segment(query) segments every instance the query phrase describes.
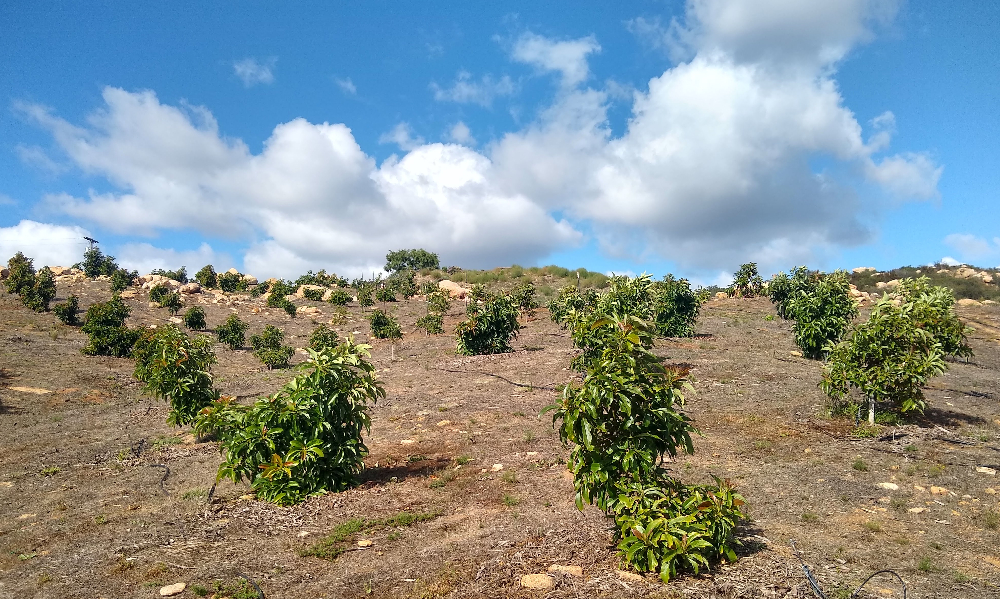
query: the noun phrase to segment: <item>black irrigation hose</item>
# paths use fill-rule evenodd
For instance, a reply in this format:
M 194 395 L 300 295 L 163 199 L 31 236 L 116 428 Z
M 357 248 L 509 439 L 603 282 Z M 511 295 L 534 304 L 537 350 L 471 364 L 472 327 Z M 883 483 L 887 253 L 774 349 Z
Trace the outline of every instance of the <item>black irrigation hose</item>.
M 159 485 L 164 494 L 169 495 L 171 494 L 165 489 L 164 484 L 165 481 L 170 474 L 170 470 L 168 466 L 164 464 L 149 464 L 148 467 L 160 468 L 164 468 L 164 473 L 159 482 Z
M 791 544 L 794 553 L 800 562 L 806 578 L 814 594 L 821 599 L 828 599 L 819 586 L 818 582 L 814 577 L 798 551 L 794 541 Z M 896 571 L 885 569 L 874 573 L 864 580 L 860 586 L 850 595 L 850 599 L 856 598 L 866 584 L 879 574 L 890 574 L 898 579 L 902 587 L 903 593 L 903 599 L 907 598 L 907 587 L 904 580 Z
M 254 587 L 257 592 L 259 599 L 266 599 L 265 594 L 256 582 L 241 572 L 237 575 L 242 578 L 248 582 Z M 905 599 L 905 591 L 904 593 L 904 599 Z

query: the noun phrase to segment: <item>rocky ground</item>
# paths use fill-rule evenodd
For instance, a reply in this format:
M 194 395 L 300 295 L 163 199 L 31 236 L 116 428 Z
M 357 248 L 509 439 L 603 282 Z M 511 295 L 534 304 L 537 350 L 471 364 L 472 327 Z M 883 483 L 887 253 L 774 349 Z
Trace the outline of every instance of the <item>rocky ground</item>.
M 567 453 L 541 410 L 556 399 L 555 386 L 573 379 L 571 339 L 541 311 L 525 322 L 511 355 L 457 357 L 454 335 L 428 336 L 413 327 L 425 308 L 418 299 L 387 305 L 403 324 L 404 340 L 394 346 L 375 341 L 372 354 L 389 396 L 374 409 L 367 471 L 359 487 L 286 508 L 255 501 L 243 485 L 214 484 L 219 448 L 165 424 L 166 405 L 142 395 L 128 359 L 83 357 L 84 334 L 46 314 L 31 313 L 10 296 L 0 297 L 0 599 L 157 597 L 164 586 L 185 584 L 176 597 L 212 596 L 258 597 L 248 578 L 269 598 L 362 597 L 811 597 L 792 545 L 793 540 L 829 597 L 840 597 L 878 569 L 892 568 L 905 579 L 911 597 L 1000 597 L 1000 402 L 1000 310 L 994 305 L 961 306 L 960 313 L 974 328 L 975 359 L 955 363 L 927 389 L 931 407 L 925 417 L 866 438 L 854 435 L 853 421 L 829 418 L 818 386 L 821 364 L 795 356 L 790 328 L 764 299 L 712 301 L 705 305 L 693 339 L 664 340 L 657 349 L 666 362 L 690 366 L 696 388 L 686 408 L 700 430 L 694 455 L 680 457 L 671 467 L 685 482 L 707 481 L 712 474 L 733 479 L 749 502 L 751 521 L 740 531 L 744 544 L 740 562 L 668 583 L 619 571 L 608 522 L 594 507 L 577 512 L 564 462 Z M 332 321 L 339 331 L 367 341 L 369 329 L 360 309 L 295 299 L 302 310 L 296 319 L 245 295 L 187 293 L 184 303 L 204 306 L 211 327 L 237 312 L 257 333 L 268 323 L 284 329 L 287 342 L 302 348 L 315 325 Z M 218 346 L 217 385 L 245 401 L 274 391 L 292 376 L 291 370 L 264 370 L 249 352 Z M 111 296 L 105 281 L 88 281 L 70 273 L 59 280 L 59 301 L 75 292 L 83 307 Z M 165 323 L 171 318 L 139 289 L 126 300 L 134 309 L 129 325 Z M 346 551 L 333 560 L 301 554 L 351 522 L 365 521 L 340 544 Z M 868 586 L 870 597 L 903 597 L 899 584 L 881 576 Z M 463 306 L 458 301 L 446 319 L 447 332 L 460 320 Z

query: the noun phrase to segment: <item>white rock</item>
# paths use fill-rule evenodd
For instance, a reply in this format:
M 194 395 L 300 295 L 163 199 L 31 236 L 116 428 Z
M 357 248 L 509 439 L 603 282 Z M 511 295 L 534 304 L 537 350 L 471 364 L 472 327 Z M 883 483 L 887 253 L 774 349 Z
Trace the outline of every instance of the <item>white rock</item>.
M 504 469 L 504 465 L 500 463 L 497 463 L 492 466 L 492 471 L 494 472 L 498 472 Z
M 180 292 L 186 294 L 193 294 L 201 292 L 201 284 L 194 282 L 182 285 L 179 289 Z
M 900 487 L 896 484 L 891 482 L 882 482 L 877 484 L 877 487 L 887 490 L 893 491 L 897 491 Z
M 640 582 L 644 581 L 644 577 L 637 573 L 621 570 L 616 570 L 615 573 L 620 579 L 632 582 Z
M 857 267 L 852 269 L 853 274 L 854 273 L 873 272 L 877 272 L 877 269 L 874 267 Z
M 160 596 L 165 597 L 174 596 L 179 594 L 183 592 L 186 588 L 186 583 L 180 582 L 171 585 L 165 586 L 160 588 L 159 592 Z
M 527 574 L 522 576 L 520 580 L 520 585 L 525 588 L 534 589 L 548 589 L 554 586 L 554 579 L 547 574 L 541 573 L 539 574 Z
M 967 298 L 957 300 L 956 304 L 960 306 L 978 306 L 982 304 L 979 301 Z
M 240 274 L 238 270 L 234 268 L 231 268 L 226 272 L 230 274 L 238 275 Z
M 547 569 L 551 573 L 564 573 L 576 577 L 583 577 L 583 570 L 581 566 L 566 565 L 558 564 L 553 564 Z
M 984 466 L 980 466 L 975 469 L 979 473 L 995 476 L 997 473 L 996 469 Z
M 258 284 L 258 280 L 255 276 L 249 275 L 244 275 L 243 277 L 243 281 L 245 281 L 247 285 L 253 286 Z

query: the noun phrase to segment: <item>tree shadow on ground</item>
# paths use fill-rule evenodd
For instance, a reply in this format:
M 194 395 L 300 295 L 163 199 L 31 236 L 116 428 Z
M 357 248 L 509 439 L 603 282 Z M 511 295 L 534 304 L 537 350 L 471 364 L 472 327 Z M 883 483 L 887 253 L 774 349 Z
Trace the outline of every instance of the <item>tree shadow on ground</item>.
M 946 427 L 956 427 L 963 424 L 968 425 L 982 426 L 988 424 L 987 420 L 979 416 L 963 413 L 956 411 L 930 406 L 924 411 L 923 415 L 915 416 L 914 421 L 918 426 L 930 428 L 935 426 Z
M 453 464 L 452 460 L 444 457 L 416 459 L 422 456 L 411 456 L 405 461 L 391 465 L 367 468 L 362 473 L 359 478 L 359 483 L 363 485 L 369 483 L 376 485 L 386 484 L 392 482 L 401 482 L 410 478 L 422 478 L 432 475 Z

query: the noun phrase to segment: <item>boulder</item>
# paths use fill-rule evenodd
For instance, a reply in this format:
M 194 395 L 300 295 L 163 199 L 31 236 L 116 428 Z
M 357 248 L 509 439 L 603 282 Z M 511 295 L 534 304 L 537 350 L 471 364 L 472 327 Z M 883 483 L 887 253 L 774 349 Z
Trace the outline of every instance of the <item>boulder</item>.
M 974 269 L 966 267 L 962 267 L 954 272 L 954 276 L 960 278 L 967 279 L 978 275 L 978 272 Z
M 294 298 L 304 299 L 306 290 L 317 290 L 321 291 L 325 293 L 327 289 L 325 287 L 316 285 L 301 285 L 294 294 Z
M 129 289 L 121 292 L 120 297 L 123 298 L 135 298 L 138 294 L 137 290 L 133 289 Z
M 302 306 L 297 308 L 296 312 L 301 315 L 314 316 L 318 316 L 323 313 L 317 308 L 312 306 Z
M 238 270 L 234 268 L 230 268 L 227 272 L 229 274 L 239 275 L 240 274 Z
M 979 301 L 972 299 L 967 298 L 957 300 L 957 305 L 962 306 L 978 306 L 982 304 Z
M 984 271 L 979 273 L 979 278 L 980 278 L 986 283 L 993 283 L 994 279 L 990 273 Z
M 459 284 L 447 279 L 443 279 L 438 284 L 439 289 L 447 290 L 451 297 L 460 299 L 464 299 L 471 293 L 471 289 L 465 288 Z
M 874 267 L 864 266 L 866 267 L 857 267 L 852 269 L 853 273 L 876 272 L 878 270 Z
M 727 299 L 729 297 L 727 293 L 725 292 L 721 292 L 721 291 L 715 293 L 714 299 L 719 300 Z
M 6 279 L 9 275 L 10 274 L 9 269 L 5 268 L 1 268 L 3 269 L 0 269 L 0 280 L 2 280 Z
M 57 283 L 76 283 L 81 282 L 86 280 L 88 278 L 82 273 L 72 273 L 60 275 L 54 278 Z
M 180 286 L 179 291 L 185 294 L 193 294 L 201 292 L 201 285 L 195 282 L 191 282 Z
M 146 279 L 142 285 L 142 289 L 149 290 L 158 285 L 163 284 L 175 290 L 181 287 L 181 283 L 177 281 L 161 275 L 146 275 L 143 279 Z
M 249 275 L 243 275 L 242 280 L 248 285 L 252 286 L 258 284 L 258 280 L 255 276 Z
M 52 272 L 54 276 L 58 276 L 68 274 L 70 269 L 65 267 L 59 266 L 53 266 L 49 267 Z

